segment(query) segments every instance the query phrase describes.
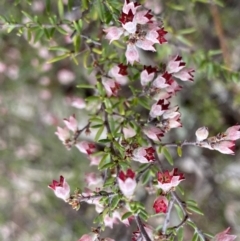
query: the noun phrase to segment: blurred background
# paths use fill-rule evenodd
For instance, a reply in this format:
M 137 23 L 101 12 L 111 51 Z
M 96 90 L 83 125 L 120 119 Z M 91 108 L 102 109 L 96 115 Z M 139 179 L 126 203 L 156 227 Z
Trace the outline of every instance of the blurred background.
M 86 98 L 92 92 L 76 89 L 77 84 L 94 81 L 94 77 L 88 75 L 83 66 L 81 53 L 77 57 L 79 65 L 68 59 L 49 64 L 46 62 L 59 54 L 49 50 L 49 46 L 59 45 L 72 50 L 71 29 L 64 29 L 70 34 L 55 33 L 53 39 L 47 40 L 43 33 L 36 33 L 28 40 L 28 34 L 19 27 L 8 33 L 5 20 L 1 18 L 0 41 L 0 127 L 0 181 L 0 240 L 9 241 L 15 240 L 54 241 L 77 240 L 85 233 L 90 232 L 93 218 L 97 215 L 93 207 L 86 204 L 77 212 L 61 200 L 55 197 L 52 191 L 46 187 L 62 174 L 73 189 L 77 187 L 84 188 L 84 174 L 98 169 L 89 166 L 89 160 L 75 148 L 67 151 L 55 134 L 57 125 L 63 126 L 62 119 L 75 113 L 81 129 L 87 122 L 87 111 L 74 108 L 69 104 L 72 97 Z M 201 126 L 208 126 L 211 135 L 223 132 L 229 127 L 240 122 L 240 84 L 239 80 L 240 60 L 240 23 L 239 18 L 240 0 L 229 0 L 210 4 L 206 1 L 174 0 L 170 1 L 150 0 L 145 3 L 162 20 L 169 33 L 167 37 L 169 45 L 160 46 L 153 58 L 157 64 L 172 55 L 179 53 L 189 65 L 196 70 L 194 82 L 181 83 L 184 87 L 175 100 L 181 109 L 183 128 L 171 131 L 164 141 L 195 140 L 194 131 Z M 176 166 L 186 174 L 186 181 L 181 184 L 185 190 L 185 200 L 192 199 L 197 201 L 206 216 L 192 215 L 199 228 L 214 235 L 230 226 L 233 233 L 240 235 L 240 141 L 237 140 L 235 156 L 224 155 L 217 152 L 193 147 L 184 147 L 182 158 L 177 157 L 176 150 L 171 150 Z M 19 24 L 24 23 L 28 21 L 22 10 L 33 16 L 38 16 L 43 23 L 49 23 L 49 10 L 58 17 L 59 11 L 58 1 L 37 0 L 31 1 L 22 1 L 2 0 L 0 4 L 0 15 Z M 73 8 L 69 9 L 67 0 L 63 4 L 64 19 L 77 19 L 82 16 L 81 1 L 72 1 Z M 130 240 L 125 227 L 121 225 L 106 229 L 106 234 L 118 241 Z M 93 24 L 86 25 L 84 30 L 90 36 L 99 36 L 102 28 L 96 16 Z M 103 46 L 108 45 L 107 41 L 103 39 Z M 188 240 L 188 229 L 186 229 L 186 240 Z

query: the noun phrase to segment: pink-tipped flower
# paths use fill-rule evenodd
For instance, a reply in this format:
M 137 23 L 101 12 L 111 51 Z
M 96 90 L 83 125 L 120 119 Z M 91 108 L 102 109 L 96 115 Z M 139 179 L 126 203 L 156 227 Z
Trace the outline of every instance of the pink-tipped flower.
M 124 32 L 124 29 L 123 28 L 113 27 L 115 26 L 102 30 L 107 33 L 106 35 L 106 39 L 110 40 L 110 43 L 115 40 L 118 40 Z
M 115 80 L 104 77 L 102 79 L 102 83 L 105 89 L 108 96 L 117 96 L 118 92 L 120 88 L 119 82 L 118 84 Z
M 123 171 L 120 171 L 118 178 L 118 181 L 119 187 L 123 194 L 127 197 L 131 197 L 133 194 L 137 185 L 135 177 L 135 173 L 130 169 L 129 168 L 125 174 Z
M 70 133 L 68 129 L 69 128 L 63 127 L 65 128 L 62 128 L 58 126 L 57 129 L 57 131 L 55 133 L 62 142 L 65 142 L 70 139 Z
M 52 184 L 48 185 L 48 187 L 52 189 L 57 197 L 62 199 L 65 200 L 69 198 L 70 194 L 70 188 L 67 182 L 66 182 L 64 177 L 62 176 L 60 176 L 60 180 L 59 182 L 55 180 L 52 181 Z
M 169 62 L 167 66 L 167 71 L 170 73 L 176 73 L 178 72 L 185 67 L 186 63 L 185 65 L 185 62 L 182 61 L 182 57 L 178 55 L 176 56 L 171 60 Z
M 155 150 L 151 147 L 145 148 L 147 147 L 140 147 L 136 149 L 133 152 L 133 158 L 131 158 L 135 161 L 142 163 L 148 163 L 155 160 Z
M 193 77 L 194 77 L 193 75 L 195 71 L 192 69 L 183 69 L 177 73 L 172 74 L 174 75 L 174 77 L 178 78 L 183 81 L 193 81 Z
M 89 188 L 94 189 L 102 187 L 103 183 L 103 179 L 102 178 L 97 176 L 95 172 L 93 172 L 85 174 L 85 181 L 87 185 L 87 187 L 91 187 Z
M 195 133 L 196 137 L 197 137 L 197 141 L 200 142 L 207 139 L 209 134 L 208 129 L 207 127 L 200 127 L 200 129 L 199 127 Z
M 128 80 L 127 73 L 127 65 L 120 64 L 118 65 L 114 65 L 109 71 L 109 73 L 108 73 L 110 77 L 114 78 L 118 84 L 123 85 L 127 84 Z
M 136 60 L 137 63 L 138 61 L 139 63 L 139 54 L 137 48 L 134 44 L 128 44 L 127 47 L 127 51 L 126 49 L 125 56 L 128 64 L 129 62 L 132 66 Z
M 164 132 L 160 129 L 156 127 L 152 126 L 148 127 L 144 127 L 143 129 L 143 133 L 149 138 L 155 141 L 159 141 L 161 137 L 165 136 L 164 135 Z
M 153 82 L 153 86 L 157 88 L 162 89 L 170 86 L 173 80 L 172 79 L 172 75 L 167 72 L 163 73 L 165 74 L 159 75 L 158 75 L 156 79 Z
M 240 125 L 234 125 L 236 126 L 229 127 L 226 131 L 222 136 L 222 139 L 225 140 L 230 140 L 234 141 L 238 139 L 240 139 Z
M 178 169 L 176 168 L 174 168 L 171 172 L 167 171 L 163 172 L 165 173 L 158 172 L 157 175 L 157 180 L 158 182 L 157 187 L 162 189 L 165 193 L 169 192 L 169 191 L 177 186 L 178 186 L 181 181 L 185 180 L 185 178 L 183 174 L 182 173 L 178 173 Z
M 160 99 L 159 101 L 152 105 L 149 115 L 153 118 L 155 118 L 159 116 L 163 115 L 163 113 L 167 110 L 168 110 L 170 104 L 168 100 L 164 99 L 166 100 Z
M 86 107 L 86 103 L 85 103 L 84 99 L 77 97 L 72 97 L 70 100 L 70 102 L 71 106 L 72 106 L 78 109 L 84 109 Z
M 238 237 L 235 235 L 231 235 L 229 234 L 230 228 L 230 227 L 228 228 L 222 232 L 218 234 L 214 237 L 213 241 L 233 241 Z
M 75 115 L 70 116 L 67 120 L 67 118 L 63 119 L 64 123 L 68 129 L 74 132 L 77 131 L 78 127 L 78 123 L 75 117 Z
M 142 86 L 146 86 L 148 83 L 152 81 L 154 77 L 157 70 L 156 68 L 149 66 L 144 66 L 144 70 L 141 72 L 140 76 L 141 84 Z
M 160 196 L 156 199 L 155 200 L 153 205 L 153 209 L 154 208 L 156 213 L 166 213 L 168 208 L 168 199 L 164 196 Z
M 136 135 L 136 132 L 132 127 L 128 126 L 127 127 L 123 127 L 123 132 L 125 140 L 126 139 L 131 138 Z
M 94 143 L 89 142 L 85 141 L 80 141 L 82 142 L 79 142 L 75 145 L 79 150 L 81 152 L 88 155 L 92 154 L 96 151 L 96 147 Z
M 229 154 L 234 155 L 235 153 L 234 154 L 235 146 L 235 142 L 233 141 L 222 141 L 212 144 L 213 149 L 218 151 L 224 154 Z
M 85 234 L 77 241 L 97 241 L 98 234 L 94 233 L 88 233 L 90 234 Z
M 90 166 L 96 165 L 97 166 L 98 166 L 102 158 L 102 156 L 99 156 L 89 155 L 88 158 L 90 161 Z

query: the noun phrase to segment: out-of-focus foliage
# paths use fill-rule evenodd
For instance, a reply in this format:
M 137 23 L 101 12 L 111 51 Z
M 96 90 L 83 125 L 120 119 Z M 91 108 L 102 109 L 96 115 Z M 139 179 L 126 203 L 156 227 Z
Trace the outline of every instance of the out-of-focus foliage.
M 93 93 L 91 89 L 77 89 L 76 85 L 89 84 L 95 81 L 94 75 L 88 75 L 95 67 L 90 58 L 91 52 L 83 42 L 102 43 L 103 51 L 95 45 L 94 51 L 100 55 L 100 62 L 106 69 L 114 62 L 124 59 L 124 51 L 116 52 L 114 45 L 125 48 L 121 42 L 114 43 L 109 47 L 102 30 L 107 25 L 117 21 L 122 2 L 116 0 L 96 1 L 51 0 L 17 1 L 5 0 L 0 3 L 0 21 L 1 29 L 0 48 L 1 52 L 0 61 L 0 102 L 1 124 L 0 147 L 1 197 L 0 240 L 76 240 L 89 229 L 92 222 L 94 210 L 82 208 L 77 212 L 71 210 L 69 206 L 57 199 L 46 185 L 63 173 L 71 186 L 84 187 L 84 173 L 89 171 L 89 161 L 76 150 L 66 151 L 54 133 L 57 125 L 61 125 L 63 118 L 75 113 L 83 127 L 86 123 L 86 112 L 69 106 L 69 97 L 76 96 L 87 97 Z M 159 64 L 164 62 L 167 55 L 181 54 L 191 67 L 196 69 L 196 77 L 193 83 L 185 86 L 176 102 L 181 106 L 183 127 L 181 131 L 173 131 L 169 140 L 194 138 L 194 131 L 200 126 L 208 126 L 213 133 L 224 131 L 226 127 L 236 124 L 240 120 L 239 77 L 240 63 L 239 56 L 240 30 L 239 14 L 240 4 L 239 0 L 225 1 L 213 1 L 216 5 L 203 1 L 175 0 L 170 1 L 148 0 L 147 5 L 155 4 L 153 8 L 157 17 L 161 18 L 168 32 L 169 47 L 160 46 L 156 55 L 145 56 L 146 60 Z M 189 147 L 184 149 L 181 157 L 177 157 L 175 149 L 172 153 L 180 168 L 188 174 L 185 185 L 188 197 L 197 200 L 206 217 L 193 216 L 201 229 L 214 234 L 230 225 L 236 233 L 240 233 L 238 192 L 240 167 L 238 150 L 235 157 L 228 157 L 209 151 Z M 120 229 L 115 233 L 116 241 L 126 240 Z M 219 33 L 220 28 L 223 34 Z

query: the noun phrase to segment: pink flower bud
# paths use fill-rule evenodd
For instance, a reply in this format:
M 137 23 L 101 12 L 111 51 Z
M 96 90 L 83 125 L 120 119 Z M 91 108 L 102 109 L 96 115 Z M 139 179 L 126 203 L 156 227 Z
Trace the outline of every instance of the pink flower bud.
M 123 132 L 125 140 L 126 139 L 130 138 L 136 135 L 136 132 L 132 127 L 128 126 L 127 127 L 123 127 Z
M 135 178 L 135 173 L 130 169 L 128 169 L 126 173 L 126 174 L 122 171 L 120 171 L 118 178 L 119 187 L 123 194 L 127 197 L 131 197 L 133 194 L 137 185 Z
M 234 141 L 235 140 L 240 139 L 240 125 L 234 125 L 236 126 L 229 127 L 224 134 L 224 135 L 223 139 L 226 140 L 230 140 Z
M 85 141 L 80 141 L 82 142 L 79 142 L 75 145 L 79 150 L 81 152 L 88 155 L 92 154 L 96 151 L 96 147 L 94 143 L 89 142 Z
M 77 241 L 97 241 L 98 234 L 94 233 L 88 233 L 90 234 L 85 234 Z
M 207 139 L 208 135 L 209 135 L 208 128 L 206 127 L 202 127 L 196 130 L 198 131 L 195 132 L 196 138 L 197 136 L 197 141 L 200 142 L 206 139 Z
M 232 241 L 236 239 L 238 237 L 235 235 L 230 235 L 228 234 L 230 230 L 230 228 L 228 228 L 222 232 L 218 234 L 214 237 L 213 241 Z
M 74 132 L 78 129 L 78 123 L 75 117 L 75 115 L 70 116 L 67 120 L 67 118 L 63 119 L 63 120 L 65 124 L 68 129 Z
M 133 152 L 133 160 L 141 163 L 147 163 L 155 160 L 155 155 L 154 157 L 155 151 L 152 147 L 145 148 L 147 147 L 140 147 L 136 149 Z
M 168 199 L 164 196 L 160 196 L 154 201 L 153 208 L 154 208 L 156 213 L 166 213 L 168 208 Z
M 68 184 L 65 180 L 63 176 L 60 176 L 60 180 L 59 182 L 55 180 L 52 181 L 52 184 L 48 185 L 48 187 L 52 189 L 57 197 L 62 199 L 65 200 L 68 198 L 69 198 L 70 194 L 70 188 Z
M 55 133 L 62 142 L 64 142 L 70 138 L 70 134 L 69 130 L 65 127 L 64 128 L 58 127 L 57 128 L 57 132 L 55 132 Z

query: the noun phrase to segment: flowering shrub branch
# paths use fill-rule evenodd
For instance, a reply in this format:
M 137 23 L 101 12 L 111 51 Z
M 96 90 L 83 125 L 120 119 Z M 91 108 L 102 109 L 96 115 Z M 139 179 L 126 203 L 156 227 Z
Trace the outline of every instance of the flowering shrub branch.
M 7 26 L 9 30 L 20 28 L 29 30 L 38 28 L 46 32 L 50 40 L 55 35 L 49 30 L 54 29 L 63 34 L 71 33 L 75 46 L 74 52 L 66 50 L 54 45 L 53 50 L 63 51 L 63 54 L 48 61 L 52 63 L 70 57 L 78 64 L 76 57 L 84 51 L 88 54 L 84 65 L 90 65 L 89 70 L 95 74 L 95 83 L 88 85 L 79 85 L 78 88 L 85 87 L 93 90 L 93 95 L 86 98 L 86 107 L 89 111 L 89 118 L 86 125 L 79 129 L 79 122 L 74 114 L 62 120 L 64 127 L 58 127 L 55 133 L 59 139 L 68 150 L 75 147 L 91 161 L 90 165 L 96 165 L 101 173 L 92 173 L 86 174 L 86 185 L 84 190 L 77 189 L 71 194 L 69 185 L 62 175 L 59 181 L 53 180 L 49 187 L 60 198 L 77 210 L 81 207 L 82 201 L 94 205 L 98 214 L 95 219 L 98 227 L 91 232 L 82 236 L 78 241 L 114 240 L 109 238 L 101 238 L 101 232 L 106 227 L 112 228 L 114 224 L 122 223 L 128 228 L 134 219 L 139 229 L 132 233 L 132 241 L 142 240 L 146 241 L 183 239 L 182 230 L 186 223 L 193 228 L 193 240 L 210 240 L 208 235 L 201 231 L 191 217 L 191 212 L 202 214 L 196 203 L 192 201 L 183 202 L 177 194 L 177 189 L 182 181 L 187 181 L 184 175 L 175 168 L 170 170 L 166 169 L 165 159 L 172 167 L 175 163 L 167 148 L 176 147 L 178 155 L 182 156 L 182 146 L 195 146 L 233 155 L 236 140 L 240 139 L 240 125 L 231 126 L 223 133 L 209 137 L 208 127 L 202 127 L 195 131 L 196 141 L 184 141 L 176 143 L 165 143 L 161 140 L 173 129 L 182 127 L 181 116 L 178 105 L 173 105 L 172 99 L 183 88 L 179 83 L 185 82 L 190 85 L 194 80 L 194 69 L 186 67 L 186 63 L 180 55 L 174 56 L 164 63 L 154 66 L 142 65 L 144 53 L 148 51 L 156 52 L 163 44 L 167 44 L 168 33 L 161 22 L 154 16 L 151 10 L 144 7 L 136 1 L 125 0 L 123 6 L 112 1 L 113 5 L 106 1 L 97 1 L 98 14 L 101 21 L 105 23 L 97 40 L 82 33 L 86 23 L 81 19 L 76 21 L 58 21 L 50 18 L 51 24 L 42 24 L 27 14 L 23 14 L 32 21 L 22 24 L 14 24 L 3 18 L 2 26 Z M 137 190 L 141 184 L 149 194 L 155 196 L 155 201 L 151 203 L 152 209 L 148 211 L 137 195 Z M 161 214 L 164 218 L 160 229 L 149 224 L 149 219 L 154 215 L 150 213 Z M 229 235 L 229 228 L 221 233 L 217 234 L 213 240 L 220 241 L 226 240 L 231 241 L 235 239 L 236 235 Z M 171 214 L 177 210 L 179 217 L 179 225 L 171 226 Z M 89 135 L 95 130 L 94 140 L 89 141 L 85 140 L 84 134 Z M 109 16 L 100 10 L 104 6 L 108 10 Z M 79 103 L 74 103 L 75 107 L 83 106 Z M 80 45 L 80 38 L 84 42 Z M 39 39 L 35 36 L 35 42 Z

